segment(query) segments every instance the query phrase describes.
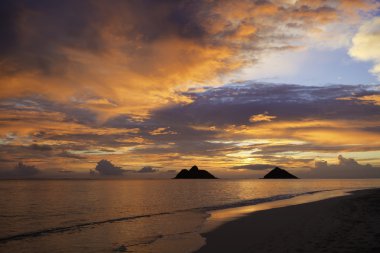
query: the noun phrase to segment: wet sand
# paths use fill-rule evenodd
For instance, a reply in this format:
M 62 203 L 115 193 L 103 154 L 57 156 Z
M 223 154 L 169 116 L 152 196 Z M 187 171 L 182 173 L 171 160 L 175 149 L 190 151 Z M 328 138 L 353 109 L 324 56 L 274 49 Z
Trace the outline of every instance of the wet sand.
M 356 191 L 351 195 L 309 203 L 255 212 L 227 223 L 210 232 L 203 234 L 206 238 L 207 244 L 197 251 L 198 253 L 227 252 L 241 253 L 246 252 L 380 252 L 380 189 Z

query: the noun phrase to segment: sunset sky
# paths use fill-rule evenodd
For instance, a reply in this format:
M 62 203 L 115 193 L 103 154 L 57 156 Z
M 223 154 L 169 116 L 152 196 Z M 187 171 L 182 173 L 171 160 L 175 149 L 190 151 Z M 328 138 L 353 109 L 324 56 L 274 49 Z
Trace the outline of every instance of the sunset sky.
M 31 176 L 88 176 L 90 171 L 99 174 L 95 169 L 97 162 L 103 159 L 110 161 L 126 177 L 172 177 L 176 171 L 196 165 L 220 177 L 231 178 L 257 178 L 276 165 L 303 177 L 380 177 L 380 1 L 366 0 L 127 0 L 82 0 L 1 0 L 0 6 L 0 177 Z

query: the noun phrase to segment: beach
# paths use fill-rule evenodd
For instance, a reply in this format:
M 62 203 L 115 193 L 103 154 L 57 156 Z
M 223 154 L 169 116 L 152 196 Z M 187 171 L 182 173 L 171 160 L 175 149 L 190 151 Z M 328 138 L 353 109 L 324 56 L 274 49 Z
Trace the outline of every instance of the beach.
M 349 195 L 308 203 L 255 212 L 224 224 L 212 231 L 202 234 L 206 239 L 206 244 L 196 253 L 213 252 L 296 252 L 380 252 L 380 189 L 356 191 Z

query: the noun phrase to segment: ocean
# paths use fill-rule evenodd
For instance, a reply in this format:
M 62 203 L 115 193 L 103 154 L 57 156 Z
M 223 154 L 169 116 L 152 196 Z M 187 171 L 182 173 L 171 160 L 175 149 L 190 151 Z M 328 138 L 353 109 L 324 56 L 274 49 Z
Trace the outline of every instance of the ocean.
M 265 204 L 288 200 L 288 204 L 296 203 L 303 196 L 310 196 L 314 200 L 328 196 L 340 195 L 344 191 L 380 187 L 380 179 L 334 180 L 314 180 L 310 179 L 292 180 L 262 180 L 256 179 L 234 180 L 105 180 L 0 180 L 0 252 L 40 252 L 123 252 L 149 252 L 182 253 L 193 252 L 206 242 L 200 233 L 205 231 L 205 224 L 210 224 L 211 219 L 224 210 L 237 210 L 243 207 L 253 207 Z

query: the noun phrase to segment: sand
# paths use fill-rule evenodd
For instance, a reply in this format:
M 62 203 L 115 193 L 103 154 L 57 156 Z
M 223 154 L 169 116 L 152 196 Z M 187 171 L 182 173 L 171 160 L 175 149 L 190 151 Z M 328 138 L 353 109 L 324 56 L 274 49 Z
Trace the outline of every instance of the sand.
M 380 189 L 356 191 L 351 195 L 297 205 L 255 212 L 243 217 L 225 224 L 212 231 L 202 235 L 206 238 L 206 245 L 196 252 L 218 253 L 227 252 L 231 253 L 258 252 L 380 252 Z

